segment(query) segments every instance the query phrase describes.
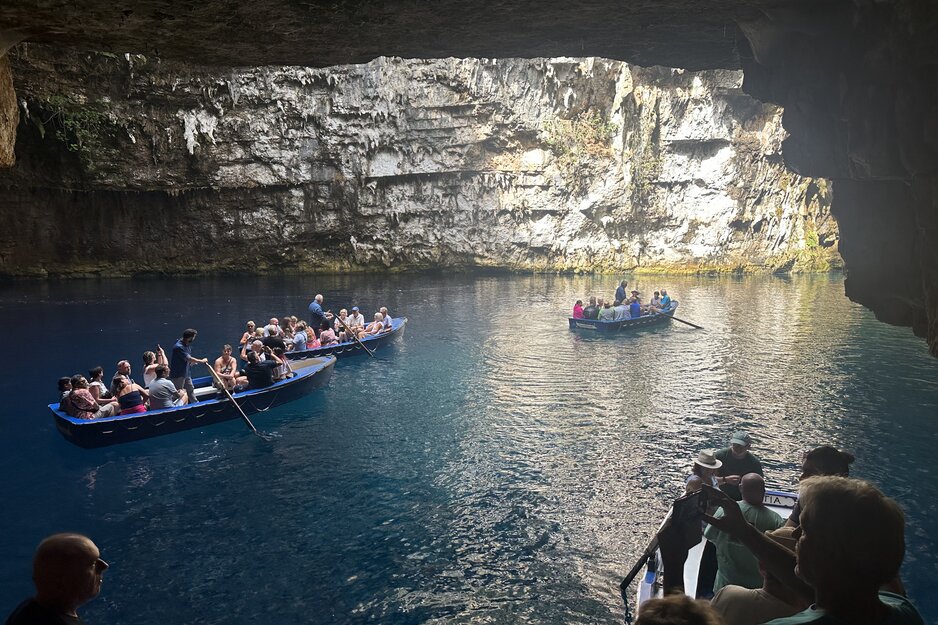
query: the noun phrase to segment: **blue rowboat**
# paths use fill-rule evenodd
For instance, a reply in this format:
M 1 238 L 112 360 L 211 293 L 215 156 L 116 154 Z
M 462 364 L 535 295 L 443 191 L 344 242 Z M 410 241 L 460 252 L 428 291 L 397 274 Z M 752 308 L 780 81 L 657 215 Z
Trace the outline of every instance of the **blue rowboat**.
M 365 354 L 362 344 L 372 351 L 397 339 L 403 335 L 407 320 L 406 316 L 399 318 L 391 318 L 391 330 L 378 335 L 368 337 L 361 339 L 361 344 L 355 341 L 348 341 L 314 349 L 286 352 L 286 357 L 291 361 L 308 359 L 314 357 L 328 356 L 345 357 L 358 354 Z
M 49 405 L 58 430 L 66 440 L 81 447 L 93 448 L 134 441 L 241 418 L 240 413 L 227 397 L 219 399 L 211 377 L 207 376 L 192 380 L 199 402 L 179 407 L 167 408 L 129 415 L 87 420 L 74 418 L 59 410 L 59 403 Z M 302 361 L 293 367 L 297 375 L 262 389 L 244 391 L 233 395 L 245 414 L 252 415 L 301 398 L 329 382 L 336 360 L 333 356 Z
M 672 318 L 678 305 L 678 301 L 672 300 L 670 306 L 658 313 L 649 314 L 636 318 L 630 318 L 613 321 L 568 318 L 570 330 L 589 330 L 601 333 L 609 333 L 640 328 L 645 328 L 665 323 Z

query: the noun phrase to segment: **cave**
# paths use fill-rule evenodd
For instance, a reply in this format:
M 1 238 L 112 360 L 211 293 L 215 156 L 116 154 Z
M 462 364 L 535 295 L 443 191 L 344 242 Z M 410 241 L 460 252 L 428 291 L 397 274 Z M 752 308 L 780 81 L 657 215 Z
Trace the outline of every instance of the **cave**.
M 303 3 L 270 0 L 234 5 L 209 2 L 193 5 L 151 0 L 54 2 L 15 0 L 0 5 L 0 52 L 6 53 L 22 42 L 54 47 L 63 55 L 100 54 L 119 56 L 137 54 L 183 64 L 193 62 L 228 68 L 274 64 L 319 67 L 368 62 L 382 56 L 424 59 L 455 57 L 603 57 L 648 66 L 658 65 L 698 70 L 744 70 L 742 90 L 759 100 L 784 106 L 784 126 L 789 135 L 781 149 L 785 164 L 796 175 L 829 179 L 833 190 L 831 210 L 839 225 L 847 297 L 872 309 L 881 321 L 909 327 L 927 340 L 931 353 L 938 357 L 938 263 L 934 243 L 938 236 L 938 79 L 938 7 L 924 0 L 833 0 L 806 2 L 799 0 L 629 2 L 591 2 L 575 7 L 557 2 L 451 2 L 407 6 L 381 2 Z M 21 113 L 8 57 L 0 58 L 0 164 L 16 169 L 14 144 Z M 66 211 L 82 189 L 59 182 L 44 199 Z M 119 209 L 126 204 L 124 194 L 144 191 L 114 190 L 107 201 Z M 30 210 L 30 202 L 20 201 L 19 209 Z

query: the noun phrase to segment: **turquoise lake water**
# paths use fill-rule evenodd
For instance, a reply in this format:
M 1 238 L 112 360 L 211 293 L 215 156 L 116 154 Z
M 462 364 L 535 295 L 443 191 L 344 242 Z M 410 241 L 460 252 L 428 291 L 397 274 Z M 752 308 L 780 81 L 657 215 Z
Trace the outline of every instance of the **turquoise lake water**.
M 101 595 L 80 611 L 88 623 L 606 623 L 622 623 L 618 583 L 651 536 L 701 448 L 724 446 L 733 429 L 749 429 L 771 486 L 793 488 L 802 449 L 831 443 L 856 454 L 853 475 L 871 480 L 900 502 L 908 515 L 904 581 L 927 622 L 938 622 L 938 461 L 938 363 L 908 329 L 889 327 L 843 296 L 842 277 L 640 278 L 631 281 L 645 292 L 664 285 L 681 304 L 677 315 L 707 327 L 701 332 L 677 323 L 611 339 L 570 333 L 565 321 L 574 300 L 592 294 L 612 296 L 614 277 L 396 275 L 17 283 L 0 286 L 0 321 L 9 333 L 35 338 L 11 348 L 2 385 L 0 469 L 6 477 L 0 551 L 0 617 L 31 593 L 30 562 L 36 543 L 50 532 L 72 530 L 91 535 L 110 564 Z M 44 406 L 54 400 L 56 378 L 103 364 L 109 379 L 119 358 L 129 358 L 139 379 L 141 353 L 158 342 L 168 348 L 187 326 L 200 330 L 192 353 L 217 357 L 222 343 L 236 341 L 246 320 L 302 313 L 314 293 L 323 292 L 327 309 L 355 303 L 368 313 L 383 305 L 410 319 L 402 342 L 376 355 L 339 362 L 327 389 L 253 419 L 274 440 L 264 443 L 237 421 L 142 442 L 96 450 L 74 448 L 59 436 Z

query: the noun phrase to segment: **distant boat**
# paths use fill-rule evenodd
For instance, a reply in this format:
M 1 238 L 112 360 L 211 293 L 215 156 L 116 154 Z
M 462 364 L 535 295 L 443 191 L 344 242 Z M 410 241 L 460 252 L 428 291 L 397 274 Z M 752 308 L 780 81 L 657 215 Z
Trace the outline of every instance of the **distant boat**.
M 290 361 L 303 360 L 314 357 L 330 356 L 343 357 L 365 353 L 363 349 L 362 344 L 372 351 L 397 339 L 403 335 L 407 320 L 406 316 L 399 318 L 391 318 L 391 329 L 378 335 L 370 336 L 361 339 L 360 343 L 353 340 L 313 349 L 286 352 L 285 355 Z
M 648 314 L 635 318 L 629 318 L 613 321 L 599 320 L 580 318 L 581 319 L 568 318 L 569 330 L 588 330 L 600 333 L 609 333 L 640 328 L 644 328 L 664 323 L 671 320 L 678 305 L 678 301 L 672 300 L 669 307 L 657 313 Z
M 217 390 L 212 384 L 214 378 L 207 376 L 194 379 L 195 392 L 200 401 L 180 407 L 172 407 L 128 415 L 86 420 L 72 417 L 59 410 L 59 403 L 49 405 L 58 430 L 66 440 L 81 447 L 94 448 L 144 439 L 241 418 L 236 406 L 226 397 L 219 399 Z M 309 358 L 292 366 L 297 375 L 265 388 L 234 393 L 234 398 L 246 415 L 253 415 L 301 398 L 328 383 L 336 361 L 335 357 Z

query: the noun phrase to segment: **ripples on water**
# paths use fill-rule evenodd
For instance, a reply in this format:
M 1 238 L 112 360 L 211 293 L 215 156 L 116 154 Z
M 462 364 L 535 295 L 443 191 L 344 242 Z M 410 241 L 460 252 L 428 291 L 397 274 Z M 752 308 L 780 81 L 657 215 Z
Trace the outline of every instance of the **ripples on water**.
M 909 516 L 906 583 L 928 622 L 938 617 L 936 550 L 938 495 L 933 473 L 938 364 L 906 330 L 884 326 L 845 298 L 838 278 L 638 279 L 645 293 L 660 285 L 682 302 L 678 314 L 708 328 L 698 332 L 680 324 L 611 338 L 577 335 L 566 330 L 566 315 L 574 299 L 611 294 L 615 280 L 586 277 L 399 277 L 26 284 L 0 291 L 0 318 L 6 326 L 56 329 L 37 349 L 22 353 L 17 368 L 30 373 L 24 382 L 3 381 L 7 405 L 1 466 L 8 478 L 7 502 L 0 583 L 3 610 L 29 593 L 29 561 L 34 544 L 46 533 L 72 528 L 93 535 L 111 564 L 102 595 L 83 610 L 89 623 L 254 623 L 288 619 L 322 623 L 383 622 L 573 623 L 622 622 L 617 584 L 649 538 L 701 448 L 722 446 L 733 429 L 750 429 L 772 485 L 793 487 L 800 451 L 827 442 L 856 453 L 855 475 L 871 479 L 901 501 Z M 324 291 L 328 304 L 358 303 L 368 310 L 385 303 L 411 319 L 403 343 L 374 360 L 341 362 L 328 390 L 254 419 L 276 438 L 268 443 L 248 435 L 239 422 L 100 451 L 82 451 L 62 442 L 42 409 L 58 376 L 103 363 L 109 375 L 116 360 L 173 340 L 186 325 L 200 328 L 195 353 L 208 353 L 237 336 L 244 320 L 304 310 L 309 293 Z

